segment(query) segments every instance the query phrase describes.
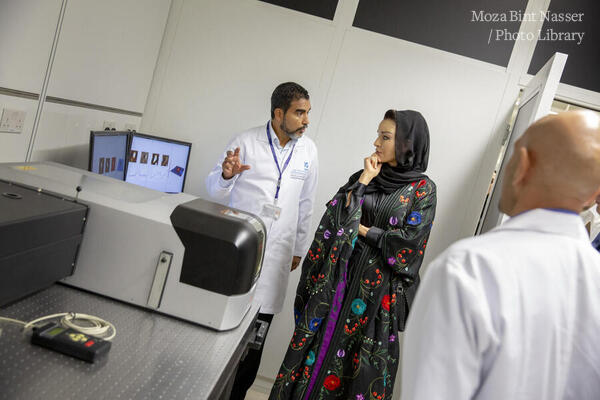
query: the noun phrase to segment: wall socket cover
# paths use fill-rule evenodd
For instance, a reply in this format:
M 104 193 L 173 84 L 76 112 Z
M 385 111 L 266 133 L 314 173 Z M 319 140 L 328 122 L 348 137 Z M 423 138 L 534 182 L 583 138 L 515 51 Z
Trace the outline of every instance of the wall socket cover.
M 26 112 L 21 110 L 14 110 L 5 108 L 2 112 L 2 116 L 0 118 L 0 132 L 18 133 L 22 132 L 25 119 L 26 115 Z

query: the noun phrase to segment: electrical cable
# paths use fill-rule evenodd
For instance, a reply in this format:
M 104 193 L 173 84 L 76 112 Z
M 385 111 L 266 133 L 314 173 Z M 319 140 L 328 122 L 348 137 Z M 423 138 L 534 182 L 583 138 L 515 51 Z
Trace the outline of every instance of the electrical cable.
M 5 317 L 0 317 L 0 322 L 4 321 L 7 322 L 23 325 L 23 329 L 24 331 L 45 320 L 62 317 L 60 323 L 69 328 L 71 328 L 85 334 L 101 337 L 104 340 L 111 341 L 116 335 L 116 329 L 113 324 L 99 317 L 81 313 L 74 313 L 61 313 L 49 315 L 35 319 L 29 322 L 27 322 Z M 111 334 L 105 337 L 109 330 L 113 330 Z
M 5 317 L 0 317 L 0 321 L 3 321 L 18 324 L 22 325 L 26 325 L 26 322 L 25 322 L 18 320 Z

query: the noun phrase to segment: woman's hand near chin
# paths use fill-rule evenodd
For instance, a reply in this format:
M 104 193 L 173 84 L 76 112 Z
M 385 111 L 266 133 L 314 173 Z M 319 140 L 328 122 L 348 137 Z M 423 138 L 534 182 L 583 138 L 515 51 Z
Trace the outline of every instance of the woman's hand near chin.
M 375 152 L 372 155 L 364 159 L 364 168 L 362 173 L 359 179 L 359 182 L 365 185 L 369 184 L 371 180 L 377 176 L 381 170 L 381 163 L 379 158 Z
M 381 169 L 381 163 L 379 158 L 376 153 L 374 153 L 368 157 L 364 158 L 364 168 L 362 173 L 358 180 L 361 184 L 368 185 L 372 179 L 378 175 Z M 349 207 L 352 191 L 349 191 L 347 195 L 346 207 Z

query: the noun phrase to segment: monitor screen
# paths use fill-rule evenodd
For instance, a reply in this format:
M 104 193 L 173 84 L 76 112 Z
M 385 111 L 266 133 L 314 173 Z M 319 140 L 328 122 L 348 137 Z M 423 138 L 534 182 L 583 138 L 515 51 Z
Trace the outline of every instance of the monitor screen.
M 93 172 L 121 180 L 125 179 L 127 149 L 128 141 L 128 132 L 91 131 L 90 136 L 90 152 L 88 169 Z
M 126 176 L 125 181 L 164 192 L 178 193 L 183 191 L 190 153 L 191 143 L 183 142 L 136 133 L 132 133 Z

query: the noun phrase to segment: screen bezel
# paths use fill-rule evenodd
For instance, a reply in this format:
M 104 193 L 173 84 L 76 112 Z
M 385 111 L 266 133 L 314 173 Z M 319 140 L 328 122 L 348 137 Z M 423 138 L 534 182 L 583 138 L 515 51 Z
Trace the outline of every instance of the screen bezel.
M 100 136 L 126 136 L 126 142 L 124 158 L 124 166 L 123 177 L 122 181 L 125 181 L 126 175 L 127 177 L 128 158 L 130 150 L 131 139 L 130 136 L 131 132 L 125 131 L 111 131 L 106 130 L 102 131 L 90 131 L 90 140 L 88 160 L 88 171 L 93 172 L 92 169 L 94 146 L 94 141 L 95 137 Z
M 126 165 L 129 166 L 129 157 L 134 137 L 138 137 L 146 139 L 156 140 L 169 143 L 184 145 L 188 146 L 189 149 L 184 172 L 183 181 L 180 193 L 184 192 L 191 153 L 192 143 L 178 140 L 161 137 L 156 136 L 143 133 L 135 132 L 129 132 L 129 139 L 127 152 L 126 159 Z M 127 177 L 127 172 L 125 172 L 124 182 Z M 167 193 L 174 193 L 172 192 L 164 192 Z

